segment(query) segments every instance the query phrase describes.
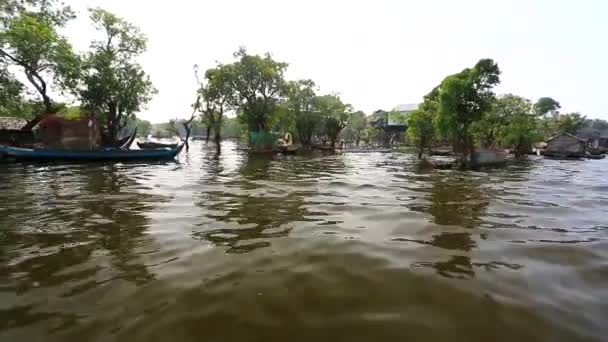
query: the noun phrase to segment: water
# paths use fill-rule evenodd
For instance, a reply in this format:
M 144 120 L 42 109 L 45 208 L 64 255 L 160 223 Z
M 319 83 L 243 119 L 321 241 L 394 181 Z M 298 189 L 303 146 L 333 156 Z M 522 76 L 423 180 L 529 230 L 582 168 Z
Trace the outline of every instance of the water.
M 0 341 L 472 341 L 608 341 L 608 160 L 560 161 L 533 159 L 503 168 L 475 172 L 433 171 L 418 168 L 411 154 L 362 154 L 327 156 L 250 157 L 239 151 L 234 143 L 225 142 L 221 156 L 198 142 L 175 163 L 137 164 L 0 164 Z

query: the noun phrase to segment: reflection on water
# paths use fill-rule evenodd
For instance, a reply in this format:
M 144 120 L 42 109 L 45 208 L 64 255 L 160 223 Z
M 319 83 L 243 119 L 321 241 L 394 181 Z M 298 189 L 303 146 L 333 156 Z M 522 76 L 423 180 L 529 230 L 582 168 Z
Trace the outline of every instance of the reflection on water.
M 608 335 L 608 313 L 606 220 L 608 197 L 607 160 L 578 162 L 531 159 L 500 168 L 469 172 L 421 169 L 410 154 L 268 156 L 256 157 L 244 154 L 235 143 L 225 142 L 220 154 L 213 146 L 196 143 L 176 163 L 140 164 L 0 164 L 0 341 L 55 341 L 78 340 L 120 341 L 277 340 L 317 340 L 514 341 L 600 341 Z

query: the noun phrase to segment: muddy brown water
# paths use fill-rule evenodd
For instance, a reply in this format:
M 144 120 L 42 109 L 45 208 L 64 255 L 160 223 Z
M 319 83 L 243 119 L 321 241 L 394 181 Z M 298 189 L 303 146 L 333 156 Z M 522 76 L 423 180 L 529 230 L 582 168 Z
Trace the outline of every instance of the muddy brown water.
M 253 157 L 241 152 L 234 143 L 224 142 L 221 155 L 197 141 L 188 154 L 182 154 L 177 162 L 142 164 L 0 164 L 0 341 L 608 341 L 608 160 L 562 161 L 533 158 L 501 168 L 471 172 L 418 169 L 413 156 L 404 153 Z

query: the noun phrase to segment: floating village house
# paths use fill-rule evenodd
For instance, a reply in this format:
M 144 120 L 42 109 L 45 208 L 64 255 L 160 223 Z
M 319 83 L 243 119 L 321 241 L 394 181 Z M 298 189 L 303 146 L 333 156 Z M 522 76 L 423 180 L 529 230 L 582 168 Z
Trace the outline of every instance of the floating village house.
M 40 144 L 45 147 L 76 149 L 85 149 L 96 148 L 100 139 L 99 131 L 95 119 L 84 117 L 79 119 L 71 120 L 55 115 L 49 114 L 44 117 L 32 131 L 21 129 L 26 125 L 27 120 L 21 118 L 5 117 L 0 117 L 0 145 L 27 147 L 31 147 L 36 144 Z
M 387 139 L 386 143 L 390 145 L 395 139 L 399 139 L 402 134 L 404 134 L 407 128 L 407 121 L 409 114 L 418 108 L 418 104 L 402 104 L 393 108 L 393 110 L 389 112 L 382 110 L 375 111 L 368 119 L 369 124 L 374 127 L 380 129 L 386 133 Z
M 585 157 L 587 148 L 587 141 L 567 133 L 562 133 L 552 137 L 546 141 L 547 145 L 544 151 L 545 156 L 564 158 L 578 158 Z

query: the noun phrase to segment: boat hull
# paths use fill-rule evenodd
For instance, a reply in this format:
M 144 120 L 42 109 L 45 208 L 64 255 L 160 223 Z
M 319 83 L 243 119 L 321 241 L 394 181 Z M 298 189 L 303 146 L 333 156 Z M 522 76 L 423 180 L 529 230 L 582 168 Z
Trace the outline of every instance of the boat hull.
M 156 143 L 152 142 L 142 143 L 138 142 L 137 144 L 140 149 L 144 149 L 147 150 L 151 149 L 168 148 L 174 149 L 177 148 L 178 144 L 170 144 Z
M 130 150 L 114 149 L 87 151 L 77 150 L 41 149 L 36 149 L 20 148 L 5 146 L 0 146 L 0 154 L 6 159 L 22 160 L 45 161 L 54 161 L 58 160 L 67 161 L 120 161 L 143 160 L 160 160 L 173 159 L 182 151 L 183 144 L 174 149 L 136 150 Z

